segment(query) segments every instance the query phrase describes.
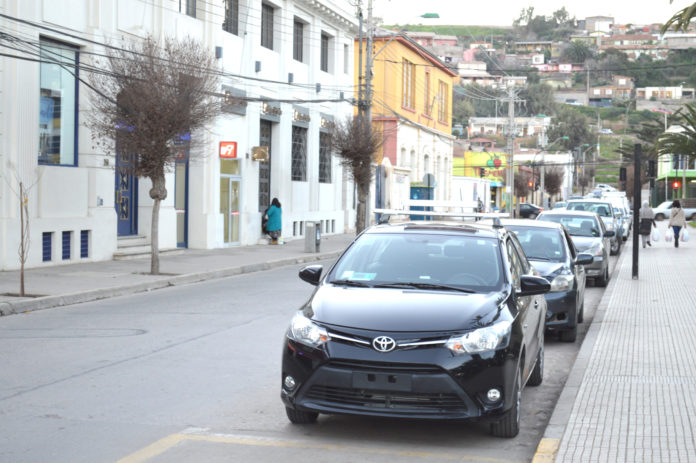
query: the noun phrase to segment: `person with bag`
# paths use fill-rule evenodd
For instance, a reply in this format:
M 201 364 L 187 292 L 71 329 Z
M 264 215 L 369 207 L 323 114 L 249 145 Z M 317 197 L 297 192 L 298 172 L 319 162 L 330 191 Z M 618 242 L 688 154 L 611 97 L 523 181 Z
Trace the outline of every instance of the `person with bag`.
M 679 201 L 675 199 L 670 207 L 670 218 L 668 226 L 673 228 L 674 237 L 674 247 L 679 247 L 679 235 L 682 227 L 686 227 L 686 221 L 684 212 Z
M 273 199 L 266 215 L 268 216 L 268 221 L 266 225 L 266 230 L 271 238 L 271 244 L 276 245 L 278 244 L 278 239 L 281 235 L 282 223 L 282 211 L 280 201 L 276 198 Z
M 639 227 L 639 233 L 641 236 L 642 247 L 651 246 L 651 228 L 655 228 L 657 227 L 654 219 L 655 215 L 653 211 L 649 206 L 648 201 L 643 201 L 642 206 L 639 211 L 639 216 L 640 220 Z

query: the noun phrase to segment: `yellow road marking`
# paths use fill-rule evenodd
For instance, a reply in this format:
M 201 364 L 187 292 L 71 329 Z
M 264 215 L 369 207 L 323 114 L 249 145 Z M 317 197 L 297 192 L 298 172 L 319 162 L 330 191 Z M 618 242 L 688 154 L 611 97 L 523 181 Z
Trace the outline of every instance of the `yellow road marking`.
M 540 442 L 534 457 L 531 463 L 554 463 L 560 444 L 560 439 L 548 438 L 543 438 Z
M 396 451 L 381 449 L 369 449 L 361 447 L 333 444 L 307 443 L 266 438 L 258 438 L 213 434 L 209 435 L 197 434 L 177 433 L 165 437 L 142 449 L 118 461 L 117 463 L 144 463 L 150 459 L 160 455 L 182 442 L 187 441 L 193 441 L 265 447 L 296 448 L 338 451 L 349 451 L 355 453 L 381 455 L 404 456 L 431 460 L 436 458 L 445 460 L 472 461 L 490 463 L 510 463 L 510 460 L 479 456 L 417 451 Z

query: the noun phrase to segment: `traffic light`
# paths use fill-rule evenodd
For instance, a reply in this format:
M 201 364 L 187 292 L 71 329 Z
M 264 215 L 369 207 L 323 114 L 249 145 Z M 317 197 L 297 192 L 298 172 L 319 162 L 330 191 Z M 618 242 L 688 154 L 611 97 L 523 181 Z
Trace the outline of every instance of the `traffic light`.
M 530 181 L 529 180 L 528 185 L 531 189 L 533 187 L 533 183 L 534 182 Z
M 655 160 L 649 160 L 648 163 L 648 178 L 655 178 L 656 176 L 656 164 Z
M 621 167 L 619 171 L 619 180 L 622 181 L 626 181 L 627 177 L 626 167 Z
M 486 174 L 486 170 L 484 168 L 480 168 L 480 178 L 485 178 Z
M 680 185 L 680 182 L 678 181 L 674 181 L 673 184 L 673 188 L 675 189 L 679 189 Z

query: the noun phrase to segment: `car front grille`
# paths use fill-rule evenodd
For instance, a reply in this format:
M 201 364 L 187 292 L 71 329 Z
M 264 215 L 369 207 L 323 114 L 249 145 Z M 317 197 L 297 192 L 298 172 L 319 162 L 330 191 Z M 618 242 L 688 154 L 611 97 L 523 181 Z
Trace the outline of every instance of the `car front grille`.
M 368 371 L 411 374 L 415 373 L 424 374 L 433 374 L 444 373 L 444 370 L 437 366 L 432 365 L 410 364 L 404 364 L 380 362 L 357 361 L 333 359 L 327 364 L 330 366 L 355 371 Z
M 371 409 L 400 410 L 404 411 L 415 410 L 422 412 L 428 411 L 463 412 L 467 410 L 466 405 L 458 395 L 453 393 L 396 392 L 368 390 L 317 385 L 313 385 L 306 395 L 307 399 L 319 401 L 341 406 L 366 408 Z

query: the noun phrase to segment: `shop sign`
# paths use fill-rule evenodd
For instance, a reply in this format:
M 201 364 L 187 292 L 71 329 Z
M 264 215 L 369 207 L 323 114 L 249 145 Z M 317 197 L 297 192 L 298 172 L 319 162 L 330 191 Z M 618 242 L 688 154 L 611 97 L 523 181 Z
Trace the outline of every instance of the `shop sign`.
M 221 141 L 219 148 L 219 156 L 222 158 L 237 158 L 237 142 L 233 141 Z

